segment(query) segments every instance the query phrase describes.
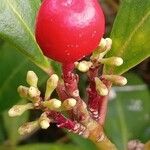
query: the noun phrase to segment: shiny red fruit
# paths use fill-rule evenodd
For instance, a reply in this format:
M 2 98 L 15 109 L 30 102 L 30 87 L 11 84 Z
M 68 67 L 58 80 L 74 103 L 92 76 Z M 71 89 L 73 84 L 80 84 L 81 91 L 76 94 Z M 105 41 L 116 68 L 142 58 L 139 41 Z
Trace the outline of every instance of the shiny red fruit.
M 101 8 L 97 0 L 43 0 L 42 4 L 39 11 L 36 21 L 36 29 L 35 31 L 36 39 L 44 54 L 48 57 L 64 64 L 72 63 L 81 59 L 85 56 L 89 55 L 92 51 L 96 49 L 104 33 L 105 27 L 105 21 L 103 13 Z

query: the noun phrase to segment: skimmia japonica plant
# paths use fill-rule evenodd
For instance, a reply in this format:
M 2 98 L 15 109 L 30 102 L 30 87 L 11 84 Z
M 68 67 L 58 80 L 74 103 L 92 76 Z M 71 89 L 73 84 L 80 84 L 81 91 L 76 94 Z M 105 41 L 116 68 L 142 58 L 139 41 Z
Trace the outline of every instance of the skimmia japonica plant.
M 108 139 L 103 130 L 107 109 L 108 95 L 112 84 L 120 85 L 124 85 L 128 82 L 124 77 L 112 74 L 105 74 L 102 72 L 103 64 L 115 66 L 119 66 L 123 64 L 123 59 L 119 57 L 115 57 L 103 58 L 110 49 L 111 51 L 112 40 L 108 38 L 104 39 L 103 38 L 105 22 L 103 13 L 99 4 L 96 0 L 87 0 L 79 1 L 81 0 L 71 1 L 69 0 L 60 2 L 51 0 L 44 0 L 40 8 L 36 21 L 36 28 L 35 33 L 37 41 L 46 56 L 62 63 L 62 80 L 55 74 L 50 74 L 50 77 L 47 81 L 45 95 L 41 93 L 39 88 L 37 87 L 38 79 L 37 75 L 33 71 L 28 71 L 26 80 L 30 87 L 19 86 L 18 91 L 21 97 L 25 98 L 31 101 L 31 102 L 25 105 L 16 105 L 9 110 L 9 115 L 13 117 L 22 115 L 26 111 L 32 109 L 38 109 L 43 111 L 40 118 L 35 121 L 26 123 L 22 126 L 18 130 L 21 135 L 28 134 L 38 127 L 45 129 L 49 127 L 51 123 L 56 123 L 59 128 L 64 128 L 71 132 L 78 134 L 93 141 L 99 148 L 106 149 L 116 149 L 114 145 Z M 85 91 L 89 97 L 87 102 L 80 97 L 80 92 L 78 88 L 78 84 L 80 77 L 74 72 L 75 68 L 82 72 L 86 72 L 88 77 L 89 84 Z M 59 98 L 55 98 L 51 97 L 52 93 L 56 88 Z M 88 55 L 93 51 L 94 51 L 89 60 L 89 61 L 80 59 Z M 68 115 L 66 117 L 63 112 Z
M 46 90 L 44 96 L 40 96 L 42 95 L 38 87 L 37 88 L 38 79 L 37 75 L 32 71 L 28 71 L 26 80 L 30 87 L 22 86 L 22 85 L 18 87 L 18 91 L 21 97 L 29 100 L 31 102 L 24 105 L 16 105 L 9 110 L 9 116 L 13 117 L 22 115 L 26 111 L 32 109 L 39 109 L 43 111 L 40 118 L 35 121 L 26 123 L 22 126 L 18 130 L 21 135 L 28 134 L 35 130 L 36 128 L 40 127 L 43 129 L 47 129 L 51 123 L 56 123 L 58 128 L 64 128 L 71 132 L 78 134 L 84 137 L 84 138 L 88 138 L 95 142 L 98 147 L 104 149 L 116 149 L 106 136 L 103 130 L 103 127 L 105 120 L 107 110 L 108 96 L 112 83 L 113 84 L 122 86 L 126 84 L 127 82 L 126 78 L 116 75 L 107 75 L 99 72 L 104 63 L 105 64 L 116 66 L 116 67 L 122 65 L 123 61 L 120 57 L 103 58 L 106 53 L 111 49 L 112 42 L 110 38 L 102 39 L 98 47 L 94 52 L 91 57 L 89 61 L 84 60 L 79 62 L 75 62 L 75 64 L 67 67 L 63 70 L 62 80 L 55 74 L 50 75 L 50 77 L 47 81 L 46 86 Z M 86 103 L 80 96 L 78 87 L 79 77 L 74 71 L 75 68 L 82 72 L 86 72 L 89 80 L 89 84 L 85 91 L 88 96 L 88 102 Z M 51 97 L 52 93 L 55 89 L 59 95 L 59 99 Z M 63 113 L 63 112 L 67 113 L 67 118 Z
M 35 22 L 35 38 L 39 48 L 41 49 L 43 53 L 47 58 L 52 59 L 60 63 L 62 68 L 62 76 L 60 77 L 53 71 L 52 67 L 43 67 L 38 60 L 36 64 L 46 72 L 50 76 L 45 85 L 46 88 L 44 93 L 38 86 L 39 79 L 36 73 L 28 70 L 26 80 L 29 86 L 20 85 L 18 88 L 18 92 L 21 98 L 27 99 L 28 103 L 24 105 L 15 105 L 8 112 L 11 117 L 21 116 L 25 111 L 32 110 L 38 110 L 42 112 L 39 118 L 31 122 L 27 122 L 18 129 L 19 135 L 28 135 L 38 128 L 48 129 L 52 123 L 56 124 L 58 128 L 63 128 L 67 131 L 77 134 L 94 142 L 98 149 L 103 150 L 117 150 L 116 146 L 111 142 L 105 133 L 104 128 L 107 111 L 107 108 L 109 95 L 112 85 L 123 86 L 127 84 L 127 79 L 118 73 L 114 71 L 119 67 L 123 65 L 124 61 L 120 54 L 113 53 L 110 57 L 109 54 L 111 51 L 113 42 L 111 38 L 104 38 L 105 28 L 105 18 L 99 2 L 96 0 L 43 0 L 36 17 Z M 80 77 L 76 72 L 81 72 L 87 75 L 88 80 L 88 84 L 84 91 L 87 94 L 85 99 L 80 96 L 79 83 Z M 57 91 L 57 96 L 52 93 Z M 131 33 L 130 40 L 133 36 Z M 42 61 L 46 61 L 45 57 Z M 124 51 L 121 48 L 120 51 Z M 12 7 L 10 3 L 10 7 Z M 134 32 L 136 32 L 137 28 Z

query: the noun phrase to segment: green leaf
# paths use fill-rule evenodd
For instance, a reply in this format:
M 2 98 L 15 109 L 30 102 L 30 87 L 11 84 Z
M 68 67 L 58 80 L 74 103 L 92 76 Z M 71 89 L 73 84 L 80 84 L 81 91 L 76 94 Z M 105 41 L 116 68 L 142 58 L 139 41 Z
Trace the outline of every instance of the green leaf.
M 110 136 L 112 140 L 118 147 L 118 149 L 122 150 L 126 150 L 126 147 L 129 140 L 134 139 L 138 139 L 142 141 L 144 144 L 149 138 L 150 140 L 150 134 L 146 134 L 150 132 L 150 109 L 149 105 L 150 95 L 149 91 L 145 84 L 141 81 L 134 75 L 129 75 L 131 76 L 128 76 L 130 84 L 124 87 L 114 87 L 112 91 L 113 98 L 109 103 L 108 111 L 108 115 L 106 125 L 106 130 L 109 138 Z M 141 84 L 133 84 L 131 83 L 136 83 L 134 82 L 136 81 Z
M 24 1 L 16 0 L 1 0 L 0 9 L 0 37 L 4 39 L 12 44 L 20 51 L 24 54 L 32 61 L 37 65 L 43 69 L 47 69 L 49 67 L 49 63 L 47 59 L 43 55 L 41 50 L 36 42 L 34 34 L 34 26 L 35 18 L 36 14 L 41 2 L 39 1 L 41 0 L 22 0 Z
M 32 145 L 21 146 L 16 149 L 17 150 L 82 150 L 80 149 L 76 146 L 75 145 L 71 145 L 67 144 L 68 145 L 62 144 L 34 144 Z
M 5 111 L 3 114 L 3 118 L 5 127 L 7 134 L 7 139 L 9 142 L 9 144 L 16 146 L 14 145 L 18 145 L 17 144 L 22 137 L 18 134 L 18 128 L 24 123 L 28 121 L 29 117 L 29 111 L 25 112 L 24 114 L 19 117 L 12 118 L 8 116 L 8 111 Z M 20 104 L 26 104 L 26 101 L 23 100 L 18 103 Z M 11 126 L 10 124 L 11 122 Z
M 0 113 L 0 143 L 1 145 L 4 141 L 6 137 L 4 125 L 2 115 Z
M 111 35 L 113 42 L 112 50 L 108 53 L 107 57 L 114 56 L 119 56 L 123 58 L 124 62 L 123 66 L 117 67 L 109 67 L 107 66 L 104 71 L 108 73 L 112 72 L 116 74 L 121 74 L 127 71 L 138 64 L 146 58 L 150 56 L 150 46 L 149 42 L 150 28 L 150 1 L 148 0 L 123 0 L 122 5 L 116 18 L 115 21 Z
M 4 43 L 0 48 L 0 68 L 1 72 L 0 75 L 0 113 L 8 108 L 12 107 L 12 106 L 20 100 L 19 94 L 17 92 L 17 87 L 20 85 L 27 85 L 26 81 L 26 74 L 28 70 L 32 70 L 37 73 L 37 74 L 39 77 L 39 84 L 40 86 L 47 77 L 47 75 L 29 61 L 19 53 L 11 46 L 7 43 Z
M 2 145 L 0 145 L 0 150 L 9 150 L 7 148 Z
M 94 142 L 93 144 L 90 140 L 82 138 L 82 137 L 75 134 L 68 133 L 68 136 L 72 139 L 74 143 L 78 145 L 80 147 L 81 147 L 82 150 L 96 150 L 97 149 L 95 145 L 94 146 Z

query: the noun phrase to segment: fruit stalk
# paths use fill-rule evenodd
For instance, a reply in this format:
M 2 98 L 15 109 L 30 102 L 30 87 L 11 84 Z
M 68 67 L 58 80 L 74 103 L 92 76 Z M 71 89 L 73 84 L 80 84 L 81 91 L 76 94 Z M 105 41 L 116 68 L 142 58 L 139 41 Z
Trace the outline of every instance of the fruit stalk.
M 103 100 L 102 105 L 98 106 L 101 108 L 103 108 L 103 110 L 99 112 L 101 113 L 105 113 L 102 115 L 103 117 L 102 121 L 97 121 L 91 117 L 91 116 L 88 110 L 87 106 L 84 101 L 83 101 L 79 95 L 78 93 L 78 96 L 73 95 L 74 91 L 78 91 L 78 78 L 76 78 L 76 76 L 73 71 L 74 70 L 74 66 L 70 67 L 70 65 L 67 65 L 63 66 L 63 77 L 64 79 L 66 92 L 71 96 L 77 100 L 77 104 L 73 109 L 73 115 L 79 123 L 85 126 L 86 128 L 86 130 L 82 134 L 85 138 L 85 133 L 86 135 L 86 137 L 95 143 L 98 149 L 108 150 L 117 150 L 117 149 L 114 144 L 113 145 L 109 139 L 108 139 L 103 130 L 103 126 L 99 123 L 102 122 L 104 122 L 106 114 L 107 108 L 107 104 L 108 99 L 107 95 Z M 95 85 L 92 84 L 94 83 L 92 75 L 91 77 L 91 86 L 93 86 L 92 92 L 95 92 L 97 96 L 97 94 L 95 89 Z M 93 70 L 95 71 L 95 76 L 99 75 L 97 70 Z M 94 96 L 94 94 L 92 93 L 90 94 Z M 94 98 L 93 96 L 92 98 Z M 97 100 L 99 100 L 98 98 Z

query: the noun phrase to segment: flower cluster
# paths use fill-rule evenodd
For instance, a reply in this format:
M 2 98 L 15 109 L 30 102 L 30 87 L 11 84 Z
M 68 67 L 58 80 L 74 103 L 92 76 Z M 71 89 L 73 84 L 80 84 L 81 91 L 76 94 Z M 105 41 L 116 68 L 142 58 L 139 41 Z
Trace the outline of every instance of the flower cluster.
M 111 50 L 112 42 L 113 41 L 109 38 L 105 38 L 107 39 L 102 38 L 100 43 L 98 47 L 93 53 L 89 61 L 85 61 L 85 60 L 80 62 L 76 62 L 75 65 L 78 70 L 82 72 L 87 72 L 89 80 L 89 86 L 87 89 L 89 97 L 89 109 L 95 119 L 99 119 L 99 117 L 101 117 L 100 111 L 100 104 L 103 98 L 109 94 L 109 89 L 110 91 L 111 84 L 122 86 L 127 84 L 127 79 L 122 76 L 110 74 L 108 75 L 103 73 L 102 71 L 103 67 L 103 65 L 111 66 L 115 66 L 117 67 L 122 65 L 123 63 L 123 59 L 120 57 L 114 57 L 104 58 L 107 53 Z M 102 118 L 102 125 L 104 120 Z M 98 73 L 101 72 L 102 72 L 102 73 Z
M 20 86 L 18 87 L 18 91 L 21 97 L 29 100 L 30 102 L 24 105 L 16 105 L 9 110 L 9 116 L 13 117 L 17 116 L 21 116 L 25 111 L 33 109 L 38 109 L 43 111 L 40 117 L 35 121 L 26 123 L 20 127 L 18 131 L 22 135 L 28 134 L 40 127 L 43 129 L 47 129 L 51 123 L 55 123 L 60 128 L 64 128 L 71 132 L 76 133 L 86 138 L 90 139 L 94 142 L 102 142 L 107 143 L 108 148 L 114 147 L 111 143 L 107 138 L 103 130 L 103 123 L 104 125 L 107 110 L 108 96 L 112 84 L 123 86 L 127 83 L 127 79 L 122 76 L 111 74 L 104 74 L 102 71 L 103 65 L 119 66 L 123 64 L 123 60 L 119 57 L 115 57 L 105 58 L 104 57 L 111 48 L 112 40 L 108 38 L 102 39 L 98 47 L 91 56 L 89 61 L 84 60 L 79 62 L 75 62 L 75 64 L 65 65 L 62 66 L 63 70 L 62 80 L 55 74 L 50 75 L 50 77 L 47 81 L 45 94 L 41 94 L 41 93 L 37 85 L 38 83 L 38 78 L 36 74 L 32 71 L 28 71 L 26 80 L 30 87 Z M 78 75 L 73 72 L 75 68 L 82 72 L 87 73 L 89 83 L 87 89 L 86 89 L 88 97 L 87 104 L 80 96 L 78 85 L 79 79 Z M 59 99 L 55 98 L 52 98 L 52 93 L 56 90 L 58 94 Z
M 28 99 L 31 102 L 24 105 L 16 105 L 11 108 L 8 113 L 9 113 L 9 116 L 12 117 L 21 116 L 25 111 L 33 109 L 39 109 L 43 110 L 43 112 L 38 120 L 32 122 L 26 123 L 22 126 L 18 130 L 21 135 L 29 134 L 37 128 L 41 127 L 43 129 L 47 129 L 50 125 L 50 123 L 57 122 L 57 126 L 60 127 L 67 126 L 71 129 L 74 125 L 74 123 L 68 120 L 63 116 L 60 113 L 60 112 L 72 110 L 72 109 L 76 104 L 76 100 L 73 98 L 68 98 L 63 101 L 63 102 L 55 98 L 51 98 L 51 96 L 53 92 L 56 88 L 58 84 L 59 80 L 58 76 L 55 74 L 51 75 L 49 79 L 47 81 L 46 89 L 44 99 L 41 95 L 41 93 L 37 86 L 38 80 L 38 78 L 36 74 L 32 71 L 28 71 L 26 80 L 29 85 L 29 87 L 23 86 L 22 85 L 18 87 L 18 92 L 22 98 Z M 67 124 L 62 124 L 65 122 Z

